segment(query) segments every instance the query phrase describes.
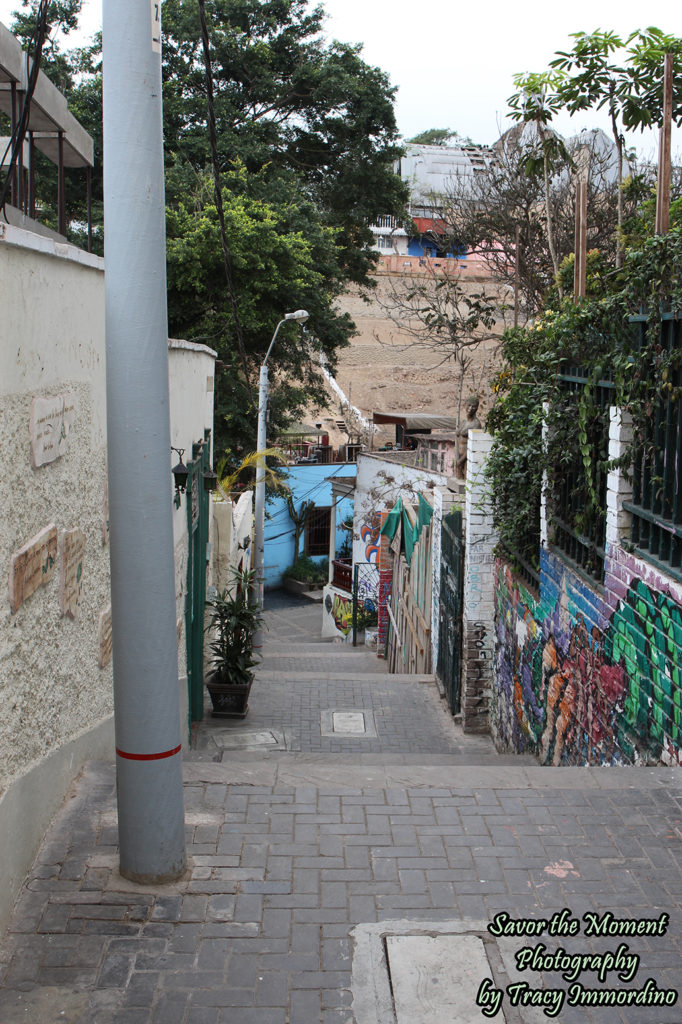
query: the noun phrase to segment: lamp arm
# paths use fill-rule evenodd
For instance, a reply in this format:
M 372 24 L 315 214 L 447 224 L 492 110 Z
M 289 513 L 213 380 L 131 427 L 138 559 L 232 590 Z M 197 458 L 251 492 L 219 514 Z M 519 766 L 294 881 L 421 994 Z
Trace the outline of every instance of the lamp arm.
M 281 319 L 277 325 L 268 349 L 262 364 L 262 367 L 266 365 L 275 342 L 280 328 L 285 321 L 285 319 Z

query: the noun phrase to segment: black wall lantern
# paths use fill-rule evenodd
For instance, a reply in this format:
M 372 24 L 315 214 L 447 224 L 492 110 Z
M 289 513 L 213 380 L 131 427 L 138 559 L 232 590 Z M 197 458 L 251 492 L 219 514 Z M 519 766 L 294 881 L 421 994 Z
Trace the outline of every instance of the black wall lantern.
M 203 480 L 204 490 L 208 492 L 216 491 L 218 480 L 217 474 L 209 467 L 203 474 Z
M 171 451 L 177 453 L 179 457 L 179 461 L 172 469 L 175 486 L 175 506 L 179 509 L 181 500 L 180 495 L 186 491 L 187 482 L 189 473 L 188 467 L 183 463 L 184 449 L 179 449 L 171 446 Z

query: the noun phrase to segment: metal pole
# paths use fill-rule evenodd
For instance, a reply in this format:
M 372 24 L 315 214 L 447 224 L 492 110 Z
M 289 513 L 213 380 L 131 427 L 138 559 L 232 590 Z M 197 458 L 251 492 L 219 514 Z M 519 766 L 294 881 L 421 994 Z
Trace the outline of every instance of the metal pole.
M 262 609 L 264 596 L 264 526 L 265 504 L 265 468 L 264 457 L 257 463 L 255 495 L 254 558 L 253 566 L 254 572 L 253 603 Z M 266 422 L 268 395 L 268 368 L 266 360 L 261 366 L 259 380 L 259 397 L 257 435 L 257 452 L 262 453 L 266 447 Z M 254 648 L 259 650 L 262 645 L 261 631 L 259 629 L 254 636 Z
M 171 481 L 165 253 L 165 206 L 164 197 L 159 4 L 129 0 L 103 0 L 104 195 L 106 230 L 106 318 L 107 404 L 111 579 L 120 871 L 123 876 L 138 882 L 157 883 L 178 878 L 186 868 L 179 709 Z
M 292 320 L 302 324 L 308 320 L 309 314 L 303 309 L 284 315 L 277 325 L 260 369 L 257 438 L 257 452 L 262 455 L 257 465 L 256 478 L 254 520 L 254 574 L 252 590 L 252 602 L 262 610 L 264 601 L 264 530 L 266 458 L 264 454 L 267 445 L 266 426 L 268 395 L 268 360 L 277 338 L 280 327 L 286 322 Z M 262 632 L 259 628 L 254 635 L 253 647 L 258 653 L 262 646 Z

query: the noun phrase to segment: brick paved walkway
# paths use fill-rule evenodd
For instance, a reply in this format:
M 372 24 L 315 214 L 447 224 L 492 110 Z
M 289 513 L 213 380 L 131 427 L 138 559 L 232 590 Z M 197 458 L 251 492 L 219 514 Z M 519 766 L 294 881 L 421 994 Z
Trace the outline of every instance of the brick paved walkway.
M 371 668 L 376 676 L 359 680 L 335 670 L 316 688 L 292 668 L 279 677 L 275 662 L 310 609 L 273 607 L 267 657 L 248 719 L 231 727 L 237 744 L 268 728 L 285 733 L 285 744 L 247 750 L 223 745 L 226 723 L 207 722 L 201 733 L 202 746 L 184 764 L 189 869 L 185 880 L 169 886 L 142 888 L 123 880 L 117 872 L 114 778 L 112 765 L 90 764 L 50 829 L 18 903 L 11 931 L 0 955 L 0 1024 L 54 1024 L 390 1024 L 394 1020 L 381 942 L 383 933 L 472 931 L 485 939 L 491 979 L 501 988 L 520 979 L 534 991 L 571 988 L 557 973 L 516 972 L 514 952 L 538 939 L 493 938 L 485 927 L 498 913 L 539 920 L 567 907 L 576 916 L 611 911 L 616 919 L 669 917 L 663 936 L 589 938 L 541 937 L 549 951 L 558 945 L 570 954 L 615 950 L 623 941 L 640 959 L 635 977 L 625 984 L 610 973 L 606 988 L 642 988 L 650 977 L 660 990 L 681 986 L 682 798 L 677 771 L 658 769 L 554 769 L 497 756 L 484 738 L 466 738 L 445 714 L 432 684 L 395 681 L 364 655 L 319 644 L 311 654 L 323 673 L 328 656 Z M 680 1024 L 682 1007 L 563 1007 L 557 1019 L 566 1022 Z M 322 747 L 320 713 L 328 708 L 373 710 L 377 738 L 339 740 L 340 748 Z M 548 1019 L 539 1007 L 512 1007 L 507 995 L 497 1022 L 532 1024 Z M 421 700 L 425 718 L 414 728 L 409 759 L 399 754 L 405 725 Z M 451 1021 L 486 1020 L 475 1007 L 452 1006 Z M 367 950 L 374 948 L 378 963 L 376 983 L 367 987 Z M 589 970 L 578 979 L 585 988 L 601 987 Z M 390 1003 L 381 1004 L 382 972 Z

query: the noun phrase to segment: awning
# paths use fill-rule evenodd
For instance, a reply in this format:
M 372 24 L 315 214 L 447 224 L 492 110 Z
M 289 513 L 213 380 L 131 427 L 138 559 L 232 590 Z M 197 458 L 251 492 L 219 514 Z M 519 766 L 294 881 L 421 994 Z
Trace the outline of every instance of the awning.
M 457 428 L 458 422 L 456 418 L 438 414 L 431 414 L 412 412 L 387 412 L 373 411 L 372 417 L 374 424 L 399 424 L 407 431 L 428 429 L 453 430 Z

